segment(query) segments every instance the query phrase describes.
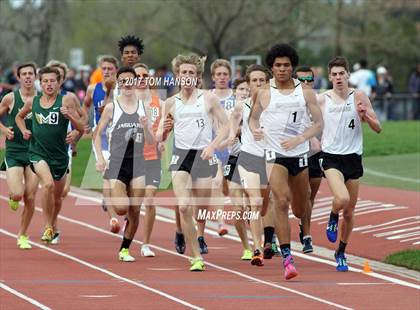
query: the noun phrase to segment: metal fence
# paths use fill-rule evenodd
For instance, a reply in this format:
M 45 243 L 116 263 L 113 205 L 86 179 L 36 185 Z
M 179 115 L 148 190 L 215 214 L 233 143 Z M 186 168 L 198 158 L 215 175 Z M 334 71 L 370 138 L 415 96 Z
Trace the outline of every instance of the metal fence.
M 373 101 L 373 106 L 376 113 L 381 121 L 388 120 L 420 120 L 420 98 L 414 98 L 411 94 L 405 93 L 397 93 L 390 96 L 379 97 L 377 96 Z

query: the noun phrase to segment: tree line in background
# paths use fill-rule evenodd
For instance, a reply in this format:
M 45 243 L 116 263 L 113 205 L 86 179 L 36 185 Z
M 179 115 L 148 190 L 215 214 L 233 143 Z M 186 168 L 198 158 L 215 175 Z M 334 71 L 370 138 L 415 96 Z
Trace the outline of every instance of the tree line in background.
M 85 62 L 95 66 L 97 54 L 113 54 L 118 57 L 117 41 L 124 34 L 134 34 L 142 38 L 145 44 L 145 52 L 141 60 L 153 67 L 169 63 L 176 54 L 189 51 L 208 56 L 208 63 L 217 58 L 229 58 L 234 55 L 260 54 L 264 59 L 265 51 L 275 43 L 286 42 L 296 47 L 300 54 L 301 64 L 325 67 L 329 59 L 335 55 L 345 55 L 353 63 L 365 58 L 371 67 L 386 66 L 395 78 L 395 88 L 400 91 L 405 91 L 409 74 L 414 68 L 419 59 L 420 7 L 418 0 L 231 0 L 161 0 L 157 1 L 67 0 L 60 1 L 46 0 L 0 0 L 0 64 L 4 68 L 16 61 L 34 60 L 40 65 L 53 58 L 68 62 L 70 49 L 76 47 L 84 48 Z

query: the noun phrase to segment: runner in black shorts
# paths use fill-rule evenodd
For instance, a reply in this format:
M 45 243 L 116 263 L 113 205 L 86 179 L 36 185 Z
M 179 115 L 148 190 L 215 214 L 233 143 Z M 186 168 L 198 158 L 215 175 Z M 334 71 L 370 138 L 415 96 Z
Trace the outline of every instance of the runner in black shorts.
M 136 75 L 135 71 L 130 67 L 123 67 L 118 70 L 117 79 L 121 95 L 105 106 L 94 136 L 94 144 L 98 160 L 96 164 L 98 171 L 105 171 L 106 163 L 102 153 L 102 147 L 101 134 L 107 125 L 110 139 L 109 143 L 110 151 L 109 167 L 105 172 L 105 178 L 109 179 L 111 186 L 111 203 L 118 215 L 127 216 L 128 220 L 119 253 L 119 261 L 130 262 L 136 260 L 129 254 L 129 248 L 138 227 L 141 202 L 144 196 L 145 186 L 145 177 L 143 149 L 145 140 L 149 143 L 153 143 L 153 134 L 142 104 L 136 97 L 132 82 Z
M 300 241 L 303 246 L 302 252 L 309 253 L 313 252 L 312 237 L 308 234 L 305 239 L 304 231 L 310 231 L 311 217 L 315 198 L 321 183 L 323 174 L 319 163 L 320 147 L 320 143 L 321 137 L 320 135 L 317 137 L 313 137 L 310 141 L 310 152 L 308 157 L 309 179 L 310 190 L 309 201 L 309 208 L 307 214 L 307 219 L 305 222 L 308 227 L 303 228 L 302 222 L 299 222 L 299 229 L 300 227 L 299 237 Z M 313 89 L 314 83 L 314 74 L 311 68 L 306 66 L 300 66 L 295 71 L 295 77 L 302 83 L 308 85 Z M 310 125 L 311 121 L 309 118 L 308 125 Z

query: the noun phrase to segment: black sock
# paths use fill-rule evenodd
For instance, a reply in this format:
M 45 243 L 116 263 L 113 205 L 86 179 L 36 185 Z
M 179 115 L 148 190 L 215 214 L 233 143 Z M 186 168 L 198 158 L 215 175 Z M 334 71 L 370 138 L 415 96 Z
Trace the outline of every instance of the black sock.
M 269 227 L 264 227 L 264 244 L 270 243 L 271 244 L 273 240 L 274 231 L 274 227 L 267 226 Z
M 124 237 L 123 238 L 123 239 L 120 249 L 121 252 L 121 249 L 126 248 L 128 249 L 130 247 L 132 240 L 133 239 L 128 239 Z
M 337 223 L 339 219 L 339 214 L 333 213 L 333 211 L 331 211 L 330 216 L 330 221 L 333 220 L 335 220 Z
M 345 252 L 345 250 L 347 243 L 344 243 L 344 242 L 340 240 L 338 248 L 336 252 L 338 254 L 344 254 Z
M 290 245 L 291 244 L 281 244 L 280 247 L 283 258 L 285 258 L 289 255 L 291 254 Z

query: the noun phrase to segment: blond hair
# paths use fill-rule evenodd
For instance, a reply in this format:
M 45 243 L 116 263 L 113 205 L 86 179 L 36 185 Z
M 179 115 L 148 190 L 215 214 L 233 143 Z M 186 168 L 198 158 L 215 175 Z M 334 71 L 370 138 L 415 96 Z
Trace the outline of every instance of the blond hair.
M 118 69 L 119 65 L 117 58 L 111 55 L 105 55 L 100 58 L 99 63 L 100 65 L 104 62 L 112 63 L 115 67 L 116 68 Z
M 47 64 L 46 66 L 49 67 L 56 67 L 61 68 L 64 72 L 64 77 L 63 75 L 62 80 L 65 80 L 65 78 L 69 69 L 67 65 L 63 62 L 61 62 L 57 60 L 50 60 Z
M 143 68 L 148 71 L 149 71 L 149 68 L 146 64 L 142 63 L 136 63 L 133 67 L 133 69 L 139 68 Z
M 219 67 L 224 67 L 228 69 L 230 77 L 232 74 L 232 70 L 231 65 L 229 61 L 224 59 L 217 59 L 211 64 L 210 71 L 211 69 L 211 73 L 212 77 L 215 73 L 215 70 Z
M 192 53 L 193 54 L 184 55 L 180 54 L 175 57 L 172 61 L 172 69 L 175 74 L 178 74 L 179 72 L 180 65 L 185 64 L 191 64 L 196 66 L 197 71 L 197 75 L 202 75 L 204 71 L 205 63 L 207 57 L 206 56 L 200 57 L 199 55 Z

